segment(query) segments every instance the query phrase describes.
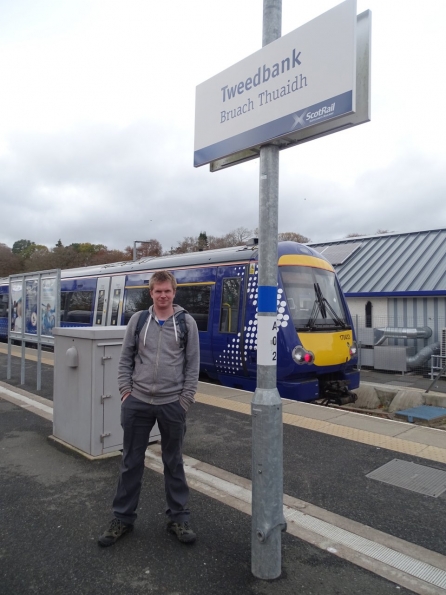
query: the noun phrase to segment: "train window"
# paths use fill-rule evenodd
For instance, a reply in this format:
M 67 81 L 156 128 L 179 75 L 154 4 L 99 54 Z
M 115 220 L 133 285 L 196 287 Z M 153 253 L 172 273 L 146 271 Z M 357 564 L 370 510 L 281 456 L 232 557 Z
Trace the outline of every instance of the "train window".
M 91 314 L 93 307 L 94 291 L 76 291 L 72 292 L 61 292 L 61 322 L 84 324 L 90 324 Z
M 132 315 L 136 312 L 142 310 L 148 309 L 153 303 L 148 290 L 148 286 L 143 288 L 127 288 L 125 296 L 124 317 L 124 324 L 127 325 Z
M 174 302 L 180 305 L 187 310 L 190 315 L 195 319 L 199 331 L 207 331 L 209 315 L 210 303 L 211 285 L 192 285 L 190 286 L 178 286 L 176 292 Z
M 238 317 L 240 300 L 241 280 L 240 278 L 225 278 L 223 281 L 223 285 L 221 309 L 220 320 L 220 332 L 227 333 L 236 333 L 238 326 Z
M 337 326 L 336 317 L 346 324 L 346 318 L 335 276 L 332 272 L 317 268 L 293 266 L 286 266 L 280 268 L 289 313 L 296 329 L 306 328 L 311 320 L 315 327 L 320 327 L 326 329 L 330 326 Z M 318 306 L 318 299 L 316 294 L 315 285 L 319 287 L 322 295 L 327 301 L 329 305 L 324 313 Z
M 0 317 L 6 317 L 8 316 L 9 298 L 8 294 L 0 294 Z

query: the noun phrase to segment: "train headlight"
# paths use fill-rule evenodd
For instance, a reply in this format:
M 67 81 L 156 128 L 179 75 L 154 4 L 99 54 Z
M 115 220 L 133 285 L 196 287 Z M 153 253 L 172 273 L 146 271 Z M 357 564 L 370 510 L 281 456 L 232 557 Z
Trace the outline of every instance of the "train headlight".
M 353 342 L 350 346 L 349 344 L 349 349 L 350 357 L 355 357 L 357 354 L 357 346 L 356 342 Z
M 297 346 L 293 349 L 292 356 L 294 360 L 297 364 L 309 364 L 313 363 L 314 359 L 314 354 L 311 352 L 306 350 L 301 346 Z

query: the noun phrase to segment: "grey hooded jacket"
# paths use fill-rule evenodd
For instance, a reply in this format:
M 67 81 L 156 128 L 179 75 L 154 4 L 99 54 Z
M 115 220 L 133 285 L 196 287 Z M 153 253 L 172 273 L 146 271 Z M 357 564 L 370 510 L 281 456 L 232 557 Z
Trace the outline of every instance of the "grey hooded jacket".
M 174 317 L 184 309 L 174 303 L 174 315 L 167 319 L 163 325 L 159 324 L 152 305 L 149 309 L 150 315 L 139 336 L 138 353 L 133 367 L 136 325 L 142 311 L 135 313 L 129 321 L 124 338 L 118 370 L 118 384 L 121 396 L 130 391 L 135 398 L 150 404 L 166 404 L 179 400 L 185 411 L 193 403 L 198 384 L 199 366 L 199 339 L 197 326 L 195 321 L 187 312 L 185 317 L 188 333 L 186 348 L 180 347 L 179 327 Z

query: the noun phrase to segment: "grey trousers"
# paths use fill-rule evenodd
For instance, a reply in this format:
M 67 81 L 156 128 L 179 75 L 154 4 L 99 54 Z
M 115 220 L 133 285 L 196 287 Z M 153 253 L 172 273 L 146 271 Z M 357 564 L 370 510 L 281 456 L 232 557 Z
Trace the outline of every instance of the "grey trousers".
M 178 522 L 187 521 L 190 513 L 187 507 L 189 491 L 185 476 L 182 455 L 183 440 L 186 430 L 186 413 L 178 401 L 164 405 L 150 405 L 130 395 L 121 405 L 121 423 L 124 432 L 122 460 L 118 485 L 113 504 L 114 516 L 128 524 L 133 524 L 137 517 L 136 511 L 140 494 L 144 469 L 144 460 L 151 430 L 157 420 L 161 436 L 162 459 L 164 466 L 164 477 L 167 506 L 166 513 L 170 520 Z

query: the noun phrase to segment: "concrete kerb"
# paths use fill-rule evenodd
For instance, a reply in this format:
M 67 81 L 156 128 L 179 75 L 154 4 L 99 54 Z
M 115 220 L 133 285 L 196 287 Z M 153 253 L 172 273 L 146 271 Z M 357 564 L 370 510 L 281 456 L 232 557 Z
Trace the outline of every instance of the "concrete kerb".
M 431 406 L 446 407 L 446 395 L 442 393 L 437 393 L 433 392 L 425 393 L 425 391 L 415 388 L 405 387 L 397 390 L 394 386 L 363 382 L 354 392 L 359 397 L 355 404 L 355 408 L 362 408 L 367 410 L 378 409 L 386 412 L 393 413 L 400 410 L 414 407 L 425 404 Z
M 389 413 L 393 413 L 404 409 L 408 409 L 422 405 L 426 404 L 426 395 L 419 391 L 399 390 L 393 399 L 388 408 Z

